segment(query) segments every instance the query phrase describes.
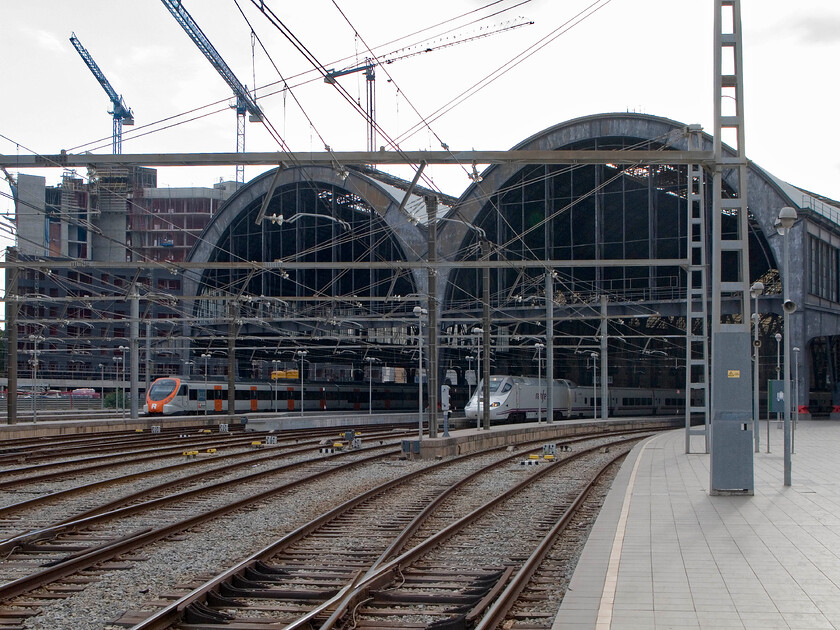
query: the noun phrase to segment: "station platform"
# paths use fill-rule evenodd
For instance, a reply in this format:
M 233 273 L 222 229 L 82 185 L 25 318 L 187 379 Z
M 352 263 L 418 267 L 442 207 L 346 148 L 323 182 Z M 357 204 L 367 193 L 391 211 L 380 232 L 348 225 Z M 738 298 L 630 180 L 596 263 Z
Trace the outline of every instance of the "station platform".
M 622 466 L 588 540 L 553 626 L 554 630 L 729 629 L 795 629 L 840 628 L 840 434 L 840 421 L 799 421 L 794 436 L 794 452 L 791 458 L 792 486 L 783 486 L 783 432 L 775 420 L 770 422 L 770 453 L 766 453 L 767 422 L 762 422 L 760 453 L 754 454 L 755 496 L 710 496 L 709 454 L 685 454 L 685 432 L 677 430 L 657 435 L 636 446 Z M 691 445 L 701 451 L 702 438 Z

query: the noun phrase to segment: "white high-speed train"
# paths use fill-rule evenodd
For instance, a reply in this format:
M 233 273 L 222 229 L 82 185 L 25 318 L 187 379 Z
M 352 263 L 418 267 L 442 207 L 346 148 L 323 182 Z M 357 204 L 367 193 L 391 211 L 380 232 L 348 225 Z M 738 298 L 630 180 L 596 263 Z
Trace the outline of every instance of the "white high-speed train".
M 490 375 L 490 392 L 489 404 L 491 422 L 510 422 L 538 420 L 538 414 L 547 418 L 546 398 L 548 383 L 547 379 L 505 375 Z M 669 389 L 609 388 L 609 416 L 679 415 L 685 412 L 685 395 L 678 390 Z M 595 404 L 601 407 L 600 390 L 594 393 L 592 387 L 580 387 L 567 379 L 554 379 L 553 384 L 554 419 L 593 416 Z M 467 419 L 483 418 L 483 382 L 480 381 L 464 409 Z

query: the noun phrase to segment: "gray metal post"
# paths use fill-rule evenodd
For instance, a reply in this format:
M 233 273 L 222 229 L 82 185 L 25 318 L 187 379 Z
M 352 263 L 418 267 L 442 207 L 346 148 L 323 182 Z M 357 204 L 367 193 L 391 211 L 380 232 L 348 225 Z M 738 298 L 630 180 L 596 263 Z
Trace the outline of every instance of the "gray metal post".
M 759 403 L 759 360 L 760 356 L 759 351 L 760 346 L 759 333 L 760 316 L 758 310 L 758 298 L 764 290 L 764 284 L 759 281 L 755 281 L 749 291 L 754 299 L 754 308 L 751 318 L 754 326 L 753 347 L 753 420 L 754 442 L 754 453 L 760 452 L 760 432 Z
M 542 419 L 542 407 L 543 403 L 542 390 L 541 358 L 542 349 L 546 346 L 541 343 L 536 343 L 535 347 L 537 350 L 538 374 L 538 414 L 537 419 L 539 424 Z M 548 386 L 550 390 L 551 384 L 550 379 L 549 378 Z
M 483 429 L 490 430 L 490 391 L 491 347 L 490 324 L 490 271 L 489 266 L 485 266 L 482 271 L 483 285 L 482 292 L 483 314 L 482 320 L 483 328 L 483 361 L 482 370 L 484 403 L 483 408 Z M 485 239 L 481 244 L 483 261 L 489 261 L 490 251 L 490 243 Z
M 32 358 L 30 359 L 30 363 L 32 371 L 32 378 L 33 382 L 32 391 L 32 408 L 33 422 L 37 422 L 37 410 L 38 388 L 37 372 L 38 362 L 38 342 L 44 338 L 39 335 L 30 335 L 29 337 L 33 344 Z
M 781 380 L 781 351 L 784 335 L 780 333 L 776 333 L 775 336 L 777 352 L 776 363 L 776 379 L 777 381 Z M 776 414 L 777 426 L 780 427 L 782 422 L 782 412 L 777 411 Z M 782 322 L 787 323 L 784 317 Z M 769 432 L 768 434 L 768 447 L 769 445 Z M 783 324 L 783 330 L 787 331 Z M 769 426 L 769 418 L 768 420 L 768 428 Z
M 782 282 L 783 292 L 784 357 L 784 486 L 792 486 L 791 456 L 792 446 L 791 421 L 791 342 L 790 315 L 792 310 L 789 306 L 790 286 L 789 251 L 790 230 L 796 218 L 796 212 L 792 208 L 786 207 L 781 210 L 779 217 L 780 221 L 785 221 L 783 217 L 788 211 L 793 216 L 788 218 L 790 223 L 782 225 L 783 233 L 783 252 L 784 274 Z
M 18 268 L 14 267 L 7 270 L 6 275 L 6 310 L 7 324 L 6 328 L 7 334 L 7 372 L 8 376 L 7 395 L 7 424 L 12 425 L 17 423 L 18 359 L 18 326 L 17 322 L 19 309 L 18 292 L 18 280 L 19 272 Z M 7 263 L 17 263 L 17 249 L 10 246 L 7 250 Z
M 428 415 L 429 433 L 430 438 L 437 438 L 438 390 L 438 355 L 437 338 L 438 334 L 437 315 L 437 288 L 436 279 L 437 271 L 430 265 L 428 271 L 428 315 L 429 319 L 428 332 L 428 389 L 429 411 Z M 430 263 L 436 263 L 436 234 L 437 212 L 437 197 L 428 194 L 425 199 L 428 221 L 428 251 L 427 258 Z
M 148 392 L 151 382 L 152 367 L 151 350 L 151 333 L 152 329 L 151 322 L 147 320 L 146 325 L 145 361 L 146 366 L 145 375 L 145 391 Z
M 795 431 L 798 423 L 799 415 L 799 404 L 800 406 L 799 395 L 800 391 L 799 386 L 799 347 L 792 347 L 794 366 L 794 391 L 793 398 L 794 410 L 793 423 L 791 435 L 791 452 L 795 454 Z
M 130 404 L 130 419 L 139 419 L 139 346 L 140 342 L 139 331 L 139 295 L 135 292 L 130 297 L 130 322 L 129 326 L 130 334 L 130 393 L 131 397 Z
M 609 413 L 609 395 L 607 379 L 608 367 L 608 342 L 607 295 L 601 295 L 601 324 L 600 337 L 601 371 L 601 415 L 602 419 L 607 420 Z
M 238 303 L 234 302 L 228 302 L 229 316 L 228 341 L 228 416 L 234 416 L 236 412 L 235 397 L 236 370 L 235 347 L 235 340 L 238 333 L 238 328 L 237 321 L 239 313 Z
M 305 356 L 309 353 L 304 350 L 299 350 L 295 353 L 300 357 L 300 366 L 299 370 L 300 384 L 301 389 L 300 394 L 300 415 L 303 416 L 304 414 L 304 406 L 305 402 L 304 395 L 304 366 Z
M 372 415 L 372 379 L 373 375 L 372 371 L 373 359 L 370 357 L 366 357 L 365 359 L 368 363 L 368 370 L 369 392 L 368 401 L 369 405 L 368 410 L 368 415 Z
M 301 415 L 304 416 L 304 357 L 306 353 L 305 351 L 299 351 L 298 353 L 300 356 L 300 377 L 301 393 L 300 397 Z
M 554 346 L 553 342 L 554 320 L 554 270 L 548 270 L 545 276 L 546 338 L 545 344 L 546 350 L 546 375 L 547 385 L 546 396 L 547 422 L 553 421 L 555 404 L 554 399 L 553 385 L 554 381 Z
M 598 352 L 591 352 L 590 354 L 593 364 L 592 363 L 593 373 L 593 420 L 597 420 L 597 408 L 598 404 L 597 397 L 597 364 Z
M 423 435 L 423 385 L 422 381 L 423 363 L 422 340 L 422 318 L 427 310 L 415 305 L 413 312 L 418 318 L 418 370 L 417 374 L 418 388 L 418 439 L 422 441 Z
M 714 20 L 715 34 L 714 59 L 714 153 L 712 235 L 712 313 L 711 322 L 712 354 L 711 386 L 712 396 L 712 445 L 710 463 L 710 494 L 754 494 L 754 473 L 752 423 L 748 421 L 752 414 L 751 343 L 749 325 L 749 243 L 747 162 L 745 147 L 743 85 L 742 34 L 740 0 L 716 0 Z M 733 235 L 725 239 L 721 225 L 724 212 L 736 218 L 737 224 Z M 724 172 L 737 178 L 737 196 L 724 195 Z M 728 134 L 734 155 L 724 154 L 723 134 Z M 722 309 L 723 294 L 729 295 L 732 312 L 724 313 Z M 732 114 L 723 116 L 724 98 Z

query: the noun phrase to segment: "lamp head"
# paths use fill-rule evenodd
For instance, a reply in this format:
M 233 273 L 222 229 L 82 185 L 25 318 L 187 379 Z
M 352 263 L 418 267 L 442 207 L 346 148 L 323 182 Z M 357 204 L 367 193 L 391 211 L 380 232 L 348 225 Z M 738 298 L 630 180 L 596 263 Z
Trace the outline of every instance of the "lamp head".
M 782 341 L 782 336 L 780 333 L 776 333 L 774 336 L 774 337 L 777 342 L 777 343 Z
M 798 215 L 794 208 L 786 206 L 781 209 L 778 216 L 778 222 L 781 227 L 786 230 L 791 228 L 796 220 Z
M 763 293 L 765 286 L 761 281 L 757 281 L 752 284 L 750 289 L 751 297 L 755 298 Z

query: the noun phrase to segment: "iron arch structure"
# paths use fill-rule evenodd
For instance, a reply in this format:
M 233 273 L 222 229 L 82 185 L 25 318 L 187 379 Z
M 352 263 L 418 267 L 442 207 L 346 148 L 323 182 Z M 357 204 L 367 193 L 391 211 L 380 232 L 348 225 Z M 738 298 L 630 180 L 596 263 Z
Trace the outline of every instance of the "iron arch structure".
M 236 370 L 239 376 L 266 379 L 272 367 L 295 365 L 295 352 L 306 350 L 311 373 L 325 380 L 361 380 L 365 357 L 374 354 L 383 365 L 403 364 L 413 334 L 411 310 L 425 286 L 423 275 L 398 263 L 424 259 L 428 243 L 413 214 L 425 212 L 423 195 L 413 194 L 400 209 L 407 183 L 369 169 L 338 170 L 324 167 L 300 167 L 266 172 L 241 189 L 210 222 L 188 258 L 193 261 L 220 263 L 251 261 L 253 268 L 217 267 L 185 275 L 185 293 L 197 296 L 188 335 L 194 354 L 225 355 L 229 336 L 236 336 Z M 394 263 L 386 269 L 365 263 Z M 280 261 L 299 263 L 292 268 L 284 268 Z M 265 196 L 272 195 L 264 208 Z
M 237 336 L 237 365 L 242 373 L 262 377 L 271 360 L 292 361 L 295 348 L 308 347 L 325 362 L 347 365 L 340 378 L 364 379 L 364 359 L 375 356 L 385 364 L 405 369 L 408 382 L 415 381 L 417 318 L 411 315 L 413 306 L 429 306 L 428 248 L 433 244 L 437 260 L 435 304 L 440 342 L 437 378 L 462 385 L 478 349 L 472 329 L 483 324 L 484 302 L 490 303 L 492 371 L 537 374 L 534 345 L 551 333 L 557 342 L 554 376 L 591 384 L 590 351 L 606 343 L 611 355 L 609 381 L 618 386 L 679 386 L 684 380 L 685 264 L 653 264 L 658 260 L 686 261 L 688 254 L 687 167 L 650 164 L 495 165 L 485 170 L 459 199 L 438 197 L 436 238 L 429 234 L 424 196 L 436 194 L 424 189 L 406 195 L 409 183 L 366 168 L 287 167 L 276 177 L 272 170 L 243 187 L 211 221 L 189 258 L 195 262 L 252 261 L 253 267 L 185 274 L 184 295 L 198 295 L 185 337 L 192 338 L 192 352 L 205 352 L 226 337 Z M 748 173 L 750 280 L 762 280 L 767 288 L 759 303 L 761 337 L 769 340 L 781 325 L 781 288 L 778 268 L 783 243 L 773 224 L 781 206 L 796 206 L 801 218 L 791 231 L 792 268 L 811 272 L 791 279 L 792 298 L 802 306 L 792 318 L 792 344 L 803 349 L 799 402 L 808 405 L 808 390 L 831 392 L 838 379 L 838 252 L 840 248 L 839 210 L 835 204 L 788 185 L 751 163 Z M 527 139 L 513 149 L 689 150 L 711 150 L 712 138 L 674 120 L 640 114 L 601 114 L 561 123 Z M 760 355 L 761 381 L 774 375 L 775 353 L 771 344 L 765 343 Z M 312 261 L 312 269 L 282 269 L 282 261 Z M 481 259 L 490 260 L 489 291 L 484 292 Z M 737 181 L 724 179 L 725 195 L 740 196 Z M 391 269 L 358 268 L 365 261 L 392 262 Z M 261 212 L 283 218 L 285 223 L 255 222 Z M 735 229 L 735 217 L 724 217 L 724 236 Z M 544 277 L 552 276 L 550 295 Z
M 553 333 L 558 349 L 554 376 L 592 383 L 589 352 L 600 349 L 602 336 L 608 337 L 611 356 L 610 381 L 615 385 L 680 387 L 684 382 L 686 273 L 682 266 L 602 266 L 598 261 L 685 258 L 687 254 L 687 167 L 639 164 L 635 165 L 500 165 L 489 167 L 463 195 L 439 233 L 443 255 L 462 260 L 480 259 L 479 241 L 487 238 L 491 259 L 500 265 L 491 272 L 489 297 L 493 323 L 493 371 L 538 374 L 533 345 Z M 781 327 L 781 299 L 780 266 L 782 242 L 773 225 L 781 207 L 794 205 L 802 218 L 791 232 L 792 270 L 804 268 L 817 223 L 836 237 L 838 209 L 813 195 L 788 185 L 751 163 L 748 176 L 750 281 L 762 280 L 767 289 L 759 301 L 761 339 L 770 340 Z M 606 114 L 583 117 L 543 130 L 513 149 L 688 150 L 691 127 L 665 118 L 637 114 Z M 799 403 L 825 409 L 833 403 L 805 392 L 827 390 L 840 366 L 836 359 L 840 347 L 830 330 L 839 323 L 837 307 L 808 294 L 815 281 L 795 272 L 791 279 L 792 298 L 803 307 L 792 319 L 792 345 L 806 350 L 801 358 Z M 481 271 L 455 267 L 443 284 L 441 317 L 453 339 L 461 339 L 460 347 L 450 348 L 441 362 L 463 365 L 475 348 L 468 329 L 481 323 Z M 772 343 L 765 343 L 760 356 L 761 382 L 775 377 L 776 353 Z M 552 325 L 548 321 L 545 274 L 553 275 Z M 740 195 L 735 178 L 723 180 L 725 195 Z M 706 134 L 696 135 L 700 150 L 711 150 L 713 139 Z M 723 234 L 736 231 L 735 217 L 723 216 Z M 711 173 L 707 173 L 707 223 L 711 213 Z M 503 261 L 533 261 L 535 265 L 503 267 Z M 811 272 L 828 276 L 836 263 L 836 249 L 827 270 Z M 606 315 L 600 304 L 606 295 Z

